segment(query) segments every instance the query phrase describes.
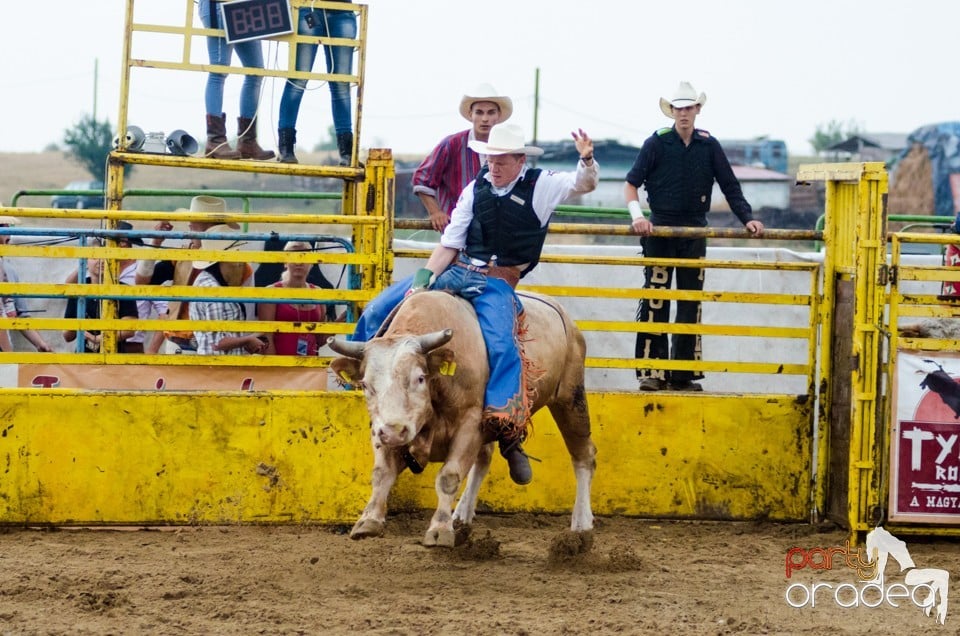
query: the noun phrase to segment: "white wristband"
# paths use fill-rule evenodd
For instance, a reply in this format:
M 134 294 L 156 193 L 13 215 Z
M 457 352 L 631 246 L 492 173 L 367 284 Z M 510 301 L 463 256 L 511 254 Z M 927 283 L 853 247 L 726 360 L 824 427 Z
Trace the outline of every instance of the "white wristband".
M 152 260 L 139 260 L 137 263 L 136 274 L 140 276 L 147 277 L 152 276 L 155 271 L 156 261 Z
M 645 218 L 642 211 L 639 201 L 634 200 L 628 202 L 627 207 L 633 222 L 634 221 Z

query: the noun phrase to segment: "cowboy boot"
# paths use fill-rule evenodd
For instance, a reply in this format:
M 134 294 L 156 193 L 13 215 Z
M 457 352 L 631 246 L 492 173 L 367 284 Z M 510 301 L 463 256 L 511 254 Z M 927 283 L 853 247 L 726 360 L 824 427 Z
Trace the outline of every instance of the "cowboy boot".
M 230 148 L 226 135 L 225 120 L 225 113 L 218 116 L 207 114 L 206 118 L 207 128 L 207 136 L 204 156 L 219 159 L 240 159 L 241 153 Z
M 285 163 L 299 163 L 297 158 L 294 153 L 294 149 L 296 140 L 296 130 L 293 128 L 280 128 L 278 131 L 278 148 L 279 152 L 278 161 Z
M 514 439 L 499 438 L 498 443 L 501 455 L 505 458 L 508 463 L 510 477 L 516 484 L 521 485 L 529 484 L 532 480 L 532 470 L 528 456 L 521 446 L 524 437 L 522 436 Z
M 238 117 L 238 135 L 237 150 L 243 159 L 268 160 L 274 158 L 275 154 L 273 151 L 265 150 L 260 147 L 257 141 L 256 119 Z
M 348 166 L 352 164 L 353 142 L 353 132 L 343 132 L 336 135 L 338 151 L 340 160 L 339 161 L 339 166 Z

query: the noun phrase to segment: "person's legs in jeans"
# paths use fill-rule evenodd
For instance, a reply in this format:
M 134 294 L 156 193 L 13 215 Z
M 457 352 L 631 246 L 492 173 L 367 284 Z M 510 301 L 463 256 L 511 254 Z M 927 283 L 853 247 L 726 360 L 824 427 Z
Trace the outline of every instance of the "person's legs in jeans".
M 257 113 L 259 102 L 262 77 L 253 75 L 245 75 L 243 81 L 240 98 L 240 116 L 247 119 L 253 119 Z M 234 47 L 243 66 L 249 68 L 263 68 L 264 64 L 263 59 L 262 46 L 259 40 L 239 43 Z
M 348 82 L 329 82 L 333 121 L 336 134 L 352 132 L 352 123 L 350 85 Z M 356 15 L 349 11 L 324 11 L 326 23 L 326 31 L 330 37 L 355 39 L 357 34 L 357 24 Z M 331 74 L 352 74 L 354 48 L 346 46 L 324 46 L 327 72 Z
M 488 278 L 486 288 L 483 293 L 471 300 L 476 312 L 486 346 L 490 373 L 485 395 L 485 409 L 490 409 L 499 414 L 508 414 L 512 417 L 523 398 L 521 387 L 522 364 L 516 342 L 516 320 L 520 307 L 512 288 L 503 280 L 495 278 Z
M 217 117 L 221 116 L 223 109 L 223 94 L 226 75 L 221 73 L 209 73 L 205 90 L 205 106 L 207 114 Z M 229 66 L 231 62 L 233 47 L 227 43 L 225 39 L 220 37 L 206 37 L 209 61 L 213 65 Z M 200 0 L 199 9 L 202 24 L 206 28 L 218 28 L 219 20 L 211 0 Z
M 511 286 L 501 279 L 490 277 L 483 293 L 472 299 L 487 350 L 490 373 L 484 397 L 484 425 L 497 436 L 501 454 L 508 462 L 511 479 L 522 486 L 532 481 L 532 471 L 528 458 L 521 445 L 525 437 L 531 406 L 528 402 L 523 372 L 523 364 L 517 342 L 517 322 L 522 308 Z
M 676 360 L 698 360 L 702 359 L 701 338 L 700 334 L 674 334 L 672 340 L 672 358 Z M 704 284 L 704 268 L 688 267 L 677 267 L 676 272 L 678 290 L 689 290 L 702 291 Z M 706 238 L 677 239 L 679 248 L 677 254 L 680 258 L 703 259 L 706 254 Z M 701 303 L 697 301 L 677 301 L 677 309 L 676 322 L 684 324 L 699 324 L 701 316 Z M 682 385 L 703 378 L 702 371 L 674 370 L 671 374 L 671 384 Z
M 278 129 L 295 128 L 300 106 L 307 81 L 300 79 L 288 79 L 285 84 L 280 103 Z M 297 44 L 295 71 L 311 71 L 317 55 L 319 45 L 313 44 Z M 300 9 L 298 19 L 298 31 L 300 35 L 322 36 L 326 33 L 320 31 L 324 28 L 321 21 L 315 22 L 314 27 L 308 27 L 305 17 L 312 12 L 308 9 Z

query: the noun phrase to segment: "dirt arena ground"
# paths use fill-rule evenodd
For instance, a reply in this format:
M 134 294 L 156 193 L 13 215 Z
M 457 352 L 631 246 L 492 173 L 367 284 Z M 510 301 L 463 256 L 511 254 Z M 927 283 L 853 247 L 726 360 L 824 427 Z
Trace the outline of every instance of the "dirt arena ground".
M 424 513 L 389 517 L 386 537 L 356 542 L 346 537 L 346 526 L 219 527 L 107 530 L 0 530 L 0 634 L 521 634 L 652 634 L 667 635 L 780 634 L 960 634 L 956 597 L 943 627 L 912 605 L 840 608 L 829 592 L 819 594 L 815 607 L 792 608 L 784 595 L 790 583 L 858 582 L 853 572 L 835 561 L 831 570 L 796 570 L 788 581 L 784 563 L 788 550 L 842 547 L 847 534 L 834 528 L 763 523 L 683 522 L 598 518 L 590 552 L 571 556 L 567 518 L 543 515 L 479 516 L 468 544 L 452 550 L 423 548 L 418 543 L 428 521 Z M 904 538 L 918 567 L 938 567 L 951 572 L 951 587 L 957 588 L 960 554 L 953 541 Z M 902 580 L 891 560 L 887 584 Z

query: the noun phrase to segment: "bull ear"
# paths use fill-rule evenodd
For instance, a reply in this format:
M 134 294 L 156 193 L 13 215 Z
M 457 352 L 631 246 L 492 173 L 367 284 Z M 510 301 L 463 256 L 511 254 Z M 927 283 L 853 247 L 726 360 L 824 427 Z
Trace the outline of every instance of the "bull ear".
M 431 351 L 427 356 L 427 366 L 430 377 L 441 375 L 452 376 L 455 372 L 456 368 L 455 353 L 450 349 L 443 348 Z
M 343 384 L 355 384 L 362 379 L 360 372 L 360 361 L 353 358 L 342 357 L 331 360 L 330 367 L 335 374 L 339 382 Z
M 341 355 L 358 360 L 363 358 L 365 342 L 345 341 L 337 340 L 334 336 L 327 340 L 327 344 L 331 350 Z
M 424 334 L 417 337 L 417 341 L 420 347 L 421 352 L 427 353 L 444 345 L 452 338 L 453 334 L 452 329 L 445 329 L 445 330 Z

